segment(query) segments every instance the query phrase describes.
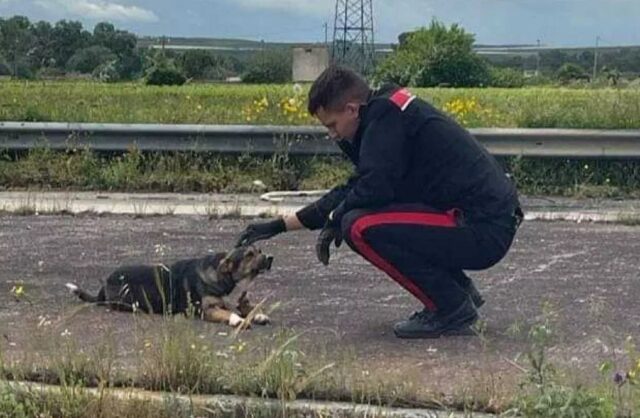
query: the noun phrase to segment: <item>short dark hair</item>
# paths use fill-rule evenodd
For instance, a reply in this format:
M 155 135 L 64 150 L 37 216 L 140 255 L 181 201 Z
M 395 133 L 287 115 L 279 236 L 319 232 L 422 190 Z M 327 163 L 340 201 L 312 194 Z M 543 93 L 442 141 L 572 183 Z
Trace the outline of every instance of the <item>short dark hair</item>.
M 331 110 L 341 110 L 347 102 L 354 100 L 365 102 L 369 96 L 370 89 L 366 81 L 358 74 L 354 71 L 341 65 L 332 64 L 322 72 L 312 85 L 309 92 L 308 110 L 311 115 L 315 115 L 320 108 Z

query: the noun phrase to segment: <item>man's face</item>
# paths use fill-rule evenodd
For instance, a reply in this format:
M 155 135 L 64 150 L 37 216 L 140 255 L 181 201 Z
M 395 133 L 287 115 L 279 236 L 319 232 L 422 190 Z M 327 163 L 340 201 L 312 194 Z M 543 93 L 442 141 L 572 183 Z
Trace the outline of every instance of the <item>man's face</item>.
M 360 105 L 357 103 L 351 102 L 346 104 L 342 110 L 332 110 L 321 107 L 318 110 L 315 115 L 318 119 L 329 131 L 329 137 L 333 140 L 345 139 L 351 141 L 355 136 L 359 123 L 359 111 Z

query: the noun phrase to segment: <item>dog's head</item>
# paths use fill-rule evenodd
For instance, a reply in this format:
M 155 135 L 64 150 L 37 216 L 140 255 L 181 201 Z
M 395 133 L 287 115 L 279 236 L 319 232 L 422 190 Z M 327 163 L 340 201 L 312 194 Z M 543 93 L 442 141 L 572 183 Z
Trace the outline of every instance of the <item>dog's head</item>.
M 220 263 L 217 269 L 218 274 L 227 275 L 231 275 L 236 282 L 247 279 L 253 279 L 259 274 L 264 272 L 270 270 L 273 260 L 272 256 L 263 254 L 259 249 L 251 245 L 236 248 L 232 251 L 228 253 Z

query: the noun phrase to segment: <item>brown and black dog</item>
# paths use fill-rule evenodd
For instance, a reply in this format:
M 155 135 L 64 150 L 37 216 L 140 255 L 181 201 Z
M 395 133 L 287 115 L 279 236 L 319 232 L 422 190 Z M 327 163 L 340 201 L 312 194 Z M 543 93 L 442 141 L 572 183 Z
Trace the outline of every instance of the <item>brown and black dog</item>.
M 115 310 L 134 312 L 138 310 L 145 312 L 168 314 L 185 313 L 191 312 L 206 321 L 229 324 L 234 327 L 239 326 L 254 308 L 248 300 L 246 288 L 257 276 L 271 268 L 273 257 L 264 254 L 254 246 L 244 246 L 227 253 L 218 253 L 199 258 L 181 260 L 168 267 L 162 264 L 156 265 L 135 265 L 118 268 L 107 278 L 106 282 L 95 296 L 88 293 L 75 284 L 67 282 L 66 287 L 83 301 L 108 306 Z M 252 316 L 252 323 L 263 325 L 270 321 L 267 315 L 258 313 Z M 235 310 L 224 299 L 234 299 L 238 293 Z

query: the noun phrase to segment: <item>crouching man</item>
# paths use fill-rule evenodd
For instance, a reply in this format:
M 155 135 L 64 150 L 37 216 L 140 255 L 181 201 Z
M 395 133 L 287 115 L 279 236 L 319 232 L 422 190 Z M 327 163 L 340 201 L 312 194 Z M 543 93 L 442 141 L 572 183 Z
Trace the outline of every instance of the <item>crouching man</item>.
M 401 338 L 434 338 L 444 335 L 468 334 L 478 316 L 477 309 L 485 302 L 464 270 L 488 269 L 502 259 L 509 249 L 522 217 L 515 186 L 497 162 L 474 137 L 457 123 L 406 89 L 389 85 L 373 92 L 357 73 L 339 66 L 331 66 L 320 75 L 310 89 L 308 109 L 329 131 L 329 135 L 355 165 L 355 174 L 343 185 L 337 186 L 316 202 L 305 207 L 294 215 L 247 226 L 238 239 L 238 244 L 244 245 L 288 231 L 305 228 L 311 230 L 321 229 L 316 246 L 317 258 L 327 266 L 331 244 L 339 245 L 343 239 L 356 252 L 382 270 L 423 304 L 425 308 L 394 326 L 394 333 Z

